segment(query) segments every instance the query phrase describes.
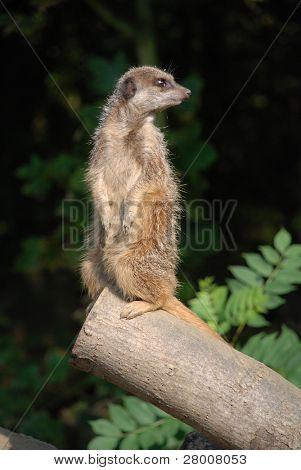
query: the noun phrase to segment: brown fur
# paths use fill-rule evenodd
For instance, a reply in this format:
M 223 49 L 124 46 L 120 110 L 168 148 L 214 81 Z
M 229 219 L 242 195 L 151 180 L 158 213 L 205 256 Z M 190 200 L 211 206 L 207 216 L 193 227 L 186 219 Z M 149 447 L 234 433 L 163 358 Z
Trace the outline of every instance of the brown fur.
M 127 319 L 161 308 L 193 324 L 217 337 L 221 338 L 178 300 L 174 297 L 177 284 L 175 273 L 178 259 L 177 248 L 177 236 L 180 207 L 177 181 L 168 160 L 168 154 L 163 135 L 153 122 L 153 116 L 155 112 L 177 105 L 189 97 L 190 91 L 177 84 L 171 75 L 154 67 L 141 67 L 131 69 L 118 81 L 115 91 L 108 101 L 95 134 L 94 145 L 87 173 L 87 181 L 92 194 L 95 212 L 88 250 L 82 263 L 82 279 L 92 297 L 97 297 L 105 285 L 110 283 L 117 287 L 126 299 L 130 301 L 120 316 Z M 166 80 L 166 86 L 162 86 L 162 80 Z

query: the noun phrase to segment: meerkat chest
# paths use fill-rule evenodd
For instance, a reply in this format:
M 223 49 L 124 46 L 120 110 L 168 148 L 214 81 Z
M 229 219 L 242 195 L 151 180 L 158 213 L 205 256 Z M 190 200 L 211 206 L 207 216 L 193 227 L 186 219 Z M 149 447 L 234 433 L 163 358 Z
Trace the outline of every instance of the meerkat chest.
M 102 168 L 102 176 L 107 193 L 108 198 L 115 201 L 118 205 L 125 201 L 133 188 L 137 183 L 139 179 L 143 181 L 143 177 L 147 175 L 147 166 L 152 162 L 164 159 L 165 147 L 163 136 L 160 131 L 153 125 L 150 119 L 136 132 L 129 135 L 122 135 L 116 130 L 110 132 L 106 140 L 104 164 Z M 161 165 L 158 165 L 157 171 L 161 170 Z
M 109 198 L 116 201 L 117 203 L 121 203 L 127 196 L 138 180 L 141 173 L 141 164 L 135 159 L 135 155 L 133 155 L 133 150 L 115 141 L 113 145 L 109 148 L 106 160 L 106 164 L 103 169 L 103 176 L 107 192 Z
M 153 118 L 149 118 L 145 123 L 141 129 L 137 139 L 140 144 L 140 151 L 142 155 L 146 158 L 156 157 L 162 155 L 166 154 L 166 147 L 163 135 L 159 129 L 153 124 Z

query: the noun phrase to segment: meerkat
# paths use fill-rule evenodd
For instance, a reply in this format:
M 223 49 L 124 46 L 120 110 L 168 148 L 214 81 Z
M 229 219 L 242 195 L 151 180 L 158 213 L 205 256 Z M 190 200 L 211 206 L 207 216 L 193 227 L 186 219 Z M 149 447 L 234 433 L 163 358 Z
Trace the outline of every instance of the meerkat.
M 164 310 L 190 323 L 220 339 L 219 335 L 175 297 L 177 285 L 176 272 L 178 257 L 177 248 L 180 208 L 180 200 L 177 179 L 168 159 L 168 151 L 162 132 L 154 123 L 155 113 L 180 104 L 191 96 L 190 90 L 178 84 L 170 74 L 155 67 L 143 66 L 131 69 L 120 78 L 113 93 L 105 106 L 94 136 L 94 143 L 86 175 L 86 180 L 92 195 L 94 210 L 94 221 L 89 237 L 88 249 L 84 256 L 81 267 L 82 280 L 92 298 L 96 299 L 106 285 L 114 285 L 126 300 L 130 301 L 121 312 L 121 319 L 130 319 L 160 309 Z

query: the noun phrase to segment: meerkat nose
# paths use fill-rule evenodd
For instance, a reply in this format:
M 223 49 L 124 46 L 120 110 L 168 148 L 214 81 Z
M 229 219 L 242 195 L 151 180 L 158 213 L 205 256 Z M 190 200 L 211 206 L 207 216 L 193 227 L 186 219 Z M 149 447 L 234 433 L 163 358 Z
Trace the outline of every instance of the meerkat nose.
M 188 99 L 191 95 L 191 90 L 190 90 L 186 88 L 185 89 L 185 98 L 183 99 Z

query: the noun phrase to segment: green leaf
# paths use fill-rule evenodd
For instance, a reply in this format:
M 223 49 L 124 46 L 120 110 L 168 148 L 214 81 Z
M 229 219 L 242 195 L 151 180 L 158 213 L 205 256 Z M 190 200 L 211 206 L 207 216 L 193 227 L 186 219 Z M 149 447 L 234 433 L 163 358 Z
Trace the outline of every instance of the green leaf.
M 134 419 L 141 425 L 147 425 L 152 424 L 156 420 L 156 416 L 154 411 L 152 405 L 149 404 L 135 397 L 127 396 L 123 398 L 125 406 L 127 410 Z
M 127 432 L 135 430 L 137 426 L 136 422 L 132 419 L 131 415 L 120 405 L 111 404 L 110 406 L 109 404 L 109 414 L 111 419 L 116 426 L 121 430 Z
M 224 313 L 226 319 L 234 326 L 236 326 L 242 323 L 252 323 L 252 326 L 259 325 L 259 321 L 262 326 L 267 324 L 265 320 L 257 319 L 258 314 L 266 312 L 266 295 L 263 291 L 263 287 L 251 287 L 244 286 L 244 287 L 235 291 L 229 298 Z
M 245 343 L 241 350 L 243 352 L 247 355 L 257 358 L 258 360 L 262 361 L 262 354 L 263 350 L 267 347 L 267 344 L 264 344 L 263 338 L 265 338 L 265 332 L 264 334 L 263 332 L 256 335 L 250 337 L 248 341 Z M 277 337 L 277 333 L 272 333 L 269 337 L 269 342 L 272 343 L 273 339 L 273 337 Z M 267 343 L 267 340 L 265 340 L 265 343 Z
M 223 321 L 218 325 L 218 329 L 217 330 L 220 335 L 224 335 L 225 334 L 230 330 L 232 325 L 231 324 L 229 321 Z
M 277 280 L 289 283 L 301 283 L 301 271 L 300 271 L 296 269 L 291 269 L 287 268 L 280 271 L 277 275 Z
M 284 260 L 282 264 L 283 268 L 287 269 L 288 268 L 301 268 L 301 256 L 293 258 L 288 258 Z
M 113 424 L 109 421 L 104 419 L 97 419 L 99 420 L 89 421 L 89 422 L 95 434 L 98 434 L 106 436 L 118 437 L 122 435 L 121 434 L 117 426 Z
M 118 442 L 118 438 L 116 437 L 103 437 L 97 436 L 90 441 L 87 446 L 89 450 L 111 450 L 116 449 L 117 444 Z
M 278 264 L 281 258 L 280 256 L 275 249 L 270 246 L 260 246 L 259 248 L 266 261 L 273 264 L 274 265 Z
M 228 288 L 225 286 L 219 286 L 214 289 L 211 294 L 212 299 L 214 304 L 214 308 L 217 313 L 219 313 L 223 310 L 228 294 Z
M 203 316 L 204 312 L 204 308 L 202 303 L 201 302 L 198 297 L 196 297 L 188 301 L 189 306 L 193 312 L 200 316 Z
M 256 288 L 254 294 L 252 301 L 256 311 L 260 313 L 265 313 L 266 311 L 266 307 L 267 295 L 264 291 L 262 286 L 261 288 Z
M 180 440 L 173 436 L 171 436 L 167 438 L 166 443 L 166 449 L 171 450 L 179 449 L 181 442 Z
M 130 434 L 124 438 L 121 442 L 119 446 L 119 449 L 122 450 L 137 450 L 139 449 L 139 445 L 138 438 L 137 434 Z
M 286 283 L 276 279 L 266 284 L 265 289 L 266 293 L 279 294 L 285 294 L 291 292 L 295 290 L 295 287 L 287 283 Z
M 298 386 L 301 387 L 301 341 L 295 333 L 284 325 L 280 334 L 274 333 L 270 334 L 262 333 L 252 336 L 242 348 L 241 351 L 246 354 L 262 362 L 273 369 Z
M 147 450 L 145 449 L 150 449 L 156 442 L 156 434 L 157 430 L 152 427 L 149 428 L 141 433 L 140 432 L 139 439 L 142 449 Z
M 268 309 L 274 309 L 284 304 L 285 302 L 286 301 L 282 298 L 276 295 L 268 295 L 266 302 L 266 304 L 265 304 Z
M 170 416 L 169 414 L 159 408 L 155 406 L 153 406 L 154 413 L 157 414 L 155 415 L 161 418 L 169 418 Z
M 264 327 L 269 325 L 270 324 L 262 315 L 255 312 L 252 312 L 249 316 L 247 320 L 247 325 L 253 327 Z
M 246 267 L 242 266 L 230 266 L 229 269 L 234 276 L 240 281 L 250 286 L 258 286 L 262 285 L 262 278 L 260 277 L 250 269 Z
M 291 243 L 291 236 L 289 232 L 283 228 L 279 230 L 279 232 L 275 235 L 274 240 L 274 245 L 277 250 L 283 255 Z
M 160 431 L 164 437 L 165 436 L 167 438 L 176 434 L 179 429 L 180 425 L 180 422 L 177 420 L 173 418 L 168 418 L 160 427 Z
M 301 244 L 292 244 L 285 252 L 285 256 L 290 257 L 295 257 L 300 256 L 300 261 L 301 259 Z
M 237 290 L 239 290 L 244 287 L 245 287 L 245 285 L 239 281 L 235 279 L 228 279 L 230 278 L 226 279 L 227 284 L 231 292 L 233 293 Z
M 272 273 L 273 269 L 273 267 L 267 262 L 258 254 L 252 253 L 248 253 L 250 254 L 244 254 L 243 256 L 247 263 L 249 267 L 255 271 L 260 275 L 267 277 Z
M 226 319 L 233 325 L 237 325 L 241 322 L 240 321 L 239 315 L 240 311 L 239 305 L 241 301 L 242 293 L 243 289 L 242 289 L 235 291 L 229 298 L 226 305 L 224 314 L 225 314 Z
M 206 276 L 205 278 L 201 279 L 198 281 L 199 287 L 200 292 L 204 291 L 211 292 L 216 286 L 214 282 L 214 277 L 210 276 Z

